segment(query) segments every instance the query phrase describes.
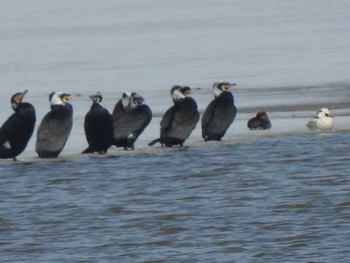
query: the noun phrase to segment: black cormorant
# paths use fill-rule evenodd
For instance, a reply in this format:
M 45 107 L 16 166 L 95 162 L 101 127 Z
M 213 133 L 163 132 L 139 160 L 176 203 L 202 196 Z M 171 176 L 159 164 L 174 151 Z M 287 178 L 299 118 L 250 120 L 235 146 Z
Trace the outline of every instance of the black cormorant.
M 215 83 L 213 85 L 214 100 L 211 101 L 206 109 L 203 114 L 202 119 L 202 136 L 206 142 L 211 140 L 220 141 L 225 134 L 227 130 L 235 119 L 237 113 L 237 109 L 234 103 L 234 98 L 232 94 L 229 90 L 229 88 L 236 85 L 235 83 L 232 84 L 228 82 L 221 82 Z
M 16 157 L 23 152 L 26 147 L 28 142 L 32 135 L 35 125 L 36 120 L 35 109 L 30 103 L 22 102 L 24 96 L 27 92 L 27 89 L 23 92 L 14 94 L 11 99 L 11 103 L 12 107 L 15 112 L 7 119 L 0 129 L 0 158 L 3 159 L 8 158 L 12 158 L 16 161 Z
M 172 147 L 174 145 L 178 145 L 182 146 L 185 141 L 190 135 L 195 128 L 200 118 L 197 105 L 194 99 L 187 96 L 191 93 L 192 89 L 186 86 L 177 86 L 172 87 L 171 92 L 172 97 L 174 105 L 167 110 L 162 119 L 160 124 L 161 128 L 160 133 L 160 138 L 156 139 L 149 143 L 150 147 L 151 146 L 158 142 L 168 147 Z
M 120 101 L 116 105 L 112 114 L 113 118 L 113 128 L 114 132 L 113 136 L 114 140 L 114 145 L 118 147 L 122 147 L 126 150 L 129 148 L 134 149 L 134 144 L 139 136 L 148 125 L 152 118 L 152 112 L 150 108 L 145 104 L 143 104 L 144 100 L 142 96 L 134 92 L 124 92 Z
M 42 120 L 37 132 L 36 151 L 41 158 L 53 158 L 57 157 L 64 147 L 72 128 L 73 122 L 72 117 L 73 113 L 73 109 L 72 105 L 67 102 L 70 98 L 70 94 L 63 93 L 59 92 L 52 92 L 49 97 L 49 99 L 51 106 L 51 111 L 46 114 Z
M 271 127 L 271 123 L 266 112 L 265 111 L 261 111 L 256 114 L 256 117 L 251 118 L 248 122 L 247 125 L 248 128 L 252 130 L 261 130 L 270 129 Z
M 107 152 L 108 148 L 112 145 L 113 141 L 113 136 L 112 115 L 101 104 L 103 98 L 100 92 L 99 92 L 94 95 L 89 96 L 93 102 L 89 112 L 85 115 L 84 128 L 85 132 L 87 141 L 89 145 L 87 149 L 81 153 L 90 153 L 97 152 L 102 154 Z

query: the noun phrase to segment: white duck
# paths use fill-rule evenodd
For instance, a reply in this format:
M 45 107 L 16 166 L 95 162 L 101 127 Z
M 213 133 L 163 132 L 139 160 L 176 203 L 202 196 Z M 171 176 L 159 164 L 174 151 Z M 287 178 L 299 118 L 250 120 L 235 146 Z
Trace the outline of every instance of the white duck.
M 318 110 L 316 117 L 309 121 L 307 125 L 308 129 L 312 131 L 324 132 L 328 132 L 332 130 L 334 126 L 333 120 L 331 116 L 328 108 L 322 108 Z

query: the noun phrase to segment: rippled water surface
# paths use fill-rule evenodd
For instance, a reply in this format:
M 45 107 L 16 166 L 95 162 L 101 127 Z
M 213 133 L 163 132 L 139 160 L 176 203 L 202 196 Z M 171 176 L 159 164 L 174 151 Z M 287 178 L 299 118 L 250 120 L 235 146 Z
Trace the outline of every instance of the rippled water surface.
M 348 169 L 349 157 L 347 143 L 350 134 L 346 132 L 324 135 L 296 135 L 230 145 L 224 145 L 166 150 L 151 154 L 143 153 L 124 156 L 77 156 L 71 159 L 17 163 L 3 163 L 0 167 L 0 193 L 2 198 L 0 208 L 0 233 L 2 262 L 133 262 L 347 262 L 349 256 L 350 188 Z

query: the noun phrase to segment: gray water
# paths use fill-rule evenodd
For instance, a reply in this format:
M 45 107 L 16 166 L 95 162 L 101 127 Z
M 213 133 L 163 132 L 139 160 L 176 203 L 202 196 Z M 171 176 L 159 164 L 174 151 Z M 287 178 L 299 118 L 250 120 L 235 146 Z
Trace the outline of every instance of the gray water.
M 9 101 L 13 93 L 29 89 L 25 99 L 36 107 L 37 121 L 33 136 L 18 161 L 0 160 L 0 262 L 350 262 L 350 200 L 348 176 L 350 123 L 350 63 L 350 0 L 311 0 L 305 1 L 255 0 L 220 1 L 204 0 L 151 1 L 123 0 L 46 1 L 40 0 L 0 1 L 0 123 L 4 122 L 12 112 Z M 239 84 L 232 90 L 238 110 L 237 117 L 221 142 L 203 142 L 199 124 L 182 148 L 167 149 L 159 147 L 148 147 L 147 143 L 159 136 L 159 119 L 172 103 L 168 90 L 176 84 L 202 88 L 192 95 L 202 113 L 212 98 L 211 85 L 222 80 Z M 103 92 L 104 106 L 111 111 L 124 90 L 139 92 L 153 111 L 153 120 L 136 142 L 134 152 L 111 148 L 106 156 L 79 154 L 87 147 L 83 127 L 84 117 L 91 104 L 88 95 L 98 91 Z M 56 160 L 40 160 L 35 153 L 36 130 L 41 120 L 49 109 L 48 96 L 53 91 L 61 91 L 73 94 L 74 120 L 72 132 L 63 151 Z M 329 107 L 336 126 L 330 134 L 312 134 L 304 126 L 320 107 Z M 260 110 L 267 110 L 272 123 L 272 130 L 253 132 L 247 129 L 246 122 Z
M 11 163 L 2 164 L 0 168 L 1 175 L 0 190 L 0 218 L 1 262 L 348 262 L 350 254 L 349 245 L 350 195 L 349 191 L 348 164 L 350 159 L 347 143 L 350 133 L 344 132 L 325 135 L 307 135 L 287 136 L 232 145 L 205 147 L 188 147 L 151 154 L 139 154 L 107 157 L 95 156 L 45 162 Z

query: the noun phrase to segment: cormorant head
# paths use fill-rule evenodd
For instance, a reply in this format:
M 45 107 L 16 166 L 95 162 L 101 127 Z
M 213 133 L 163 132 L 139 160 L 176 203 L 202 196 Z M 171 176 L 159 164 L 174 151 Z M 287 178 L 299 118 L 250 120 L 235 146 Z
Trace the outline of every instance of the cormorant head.
M 132 93 L 128 92 L 124 92 L 122 95 L 122 101 L 123 109 L 125 110 L 129 110 L 130 108 L 130 102 Z
M 21 104 L 23 99 L 25 95 L 28 91 L 28 90 L 23 91 L 25 92 L 19 92 L 15 94 L 11 97 L 11 103 L 13 110 L 17 110 L 15 109 Z
M 237 85 L 236 83 L 222 82 L 218 82 L 213 84 L 213 92 L 215 97 L 217 97 L 219 96 L 224 92 L 228 91 L 232 86 L 236 86 Z
M 88 97 L 94 102 L 92 103 L 100 104 L 102 102 L 103 98 L 101 93 L 99 92 L 95 93 L 97 94 L 91 95 Z
M 71 95 L 66 93 L 58 92 L 52 92 L 49 96 L 49 101 L 52 106 L 55 105 L 65 105 L 71 97 Z
M 171 95 L 174 102 L 174 103 L 180 100 L 185 98 L 186 97 L 194 90 L 187 86 L 182 86 L 176 85 L 172 87 L 171 91 Z M 198 87 L 197 89 L 199 89 Z
M 133 92 L 131 93 L 130 108 L 132 109 L 136 108 L 142 105 L 144 101 L 143 97 L 137 93 Z
M 268 116 L 266 112 L 264 111 L 260 111 L 262 112 L 258 112 L 256 115 L 257 118 L 264 119 L 268 119 Z

